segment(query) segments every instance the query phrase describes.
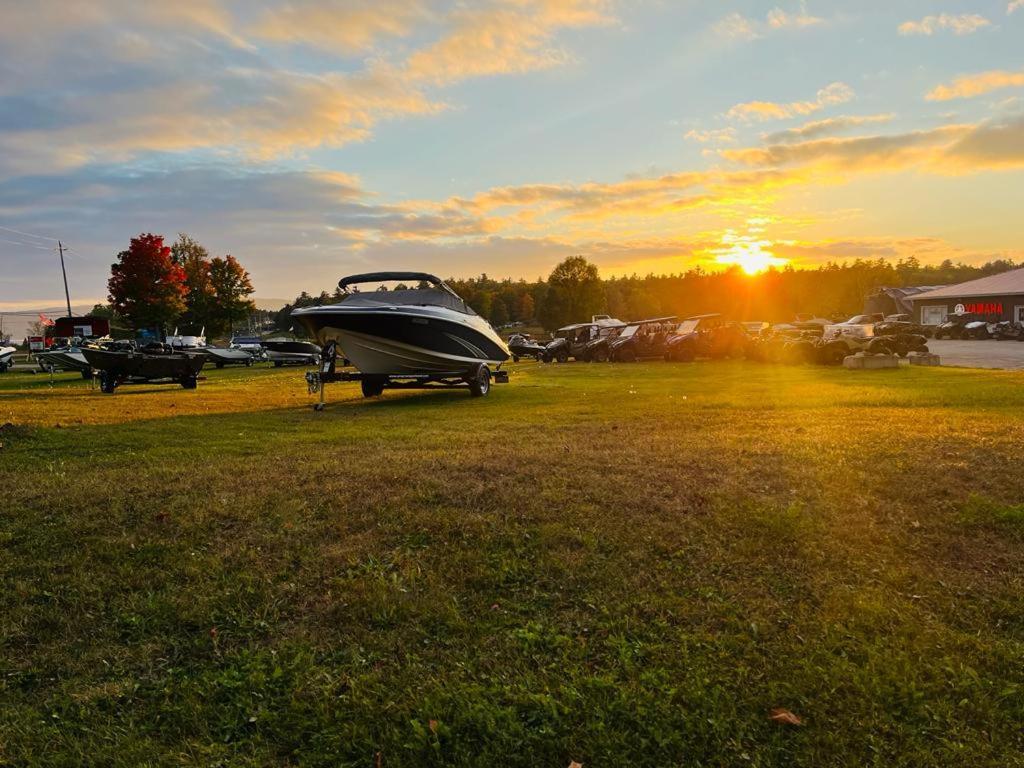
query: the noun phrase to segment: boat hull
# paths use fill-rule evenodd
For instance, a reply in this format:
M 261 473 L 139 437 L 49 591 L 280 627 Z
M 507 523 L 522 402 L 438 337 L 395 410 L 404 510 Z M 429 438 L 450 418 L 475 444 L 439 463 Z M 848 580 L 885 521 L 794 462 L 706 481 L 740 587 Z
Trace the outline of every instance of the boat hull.
M 252 354 L 244 350 L 238 349 L 206 347 L 200 351 L 209 357 L 211 361 L 219 366 L 235 364 L 242 365 L 251 365 L 254 359 Z
M 179 380 L 193 378 L 198 375 L 206 361 L 205 354 L 177 353 L 162 355 L 154 355 L 136 352 L 117 352 L 99 349 L 83 349 L 82 353 L 93 368 L 105 372 L 118 379 L 158 380 L 162 379 Z
M 90 371 L 91 367 L 81 351 L 49 351 L 36 354 L 40 367 L 46 370 L 51 369 L 56 370 L 85 372 Z
M 511 356 L 505 344 L 482 318 L 432 307 L 398 307 L 391 309 L 346 308 L 341 305 L 296 313 L 296 317 L 322 345 L 335 340 L 347 359 L 361 372 L 374 375 L 461 375 L 469 373 L 479 364 L 499 365 Z

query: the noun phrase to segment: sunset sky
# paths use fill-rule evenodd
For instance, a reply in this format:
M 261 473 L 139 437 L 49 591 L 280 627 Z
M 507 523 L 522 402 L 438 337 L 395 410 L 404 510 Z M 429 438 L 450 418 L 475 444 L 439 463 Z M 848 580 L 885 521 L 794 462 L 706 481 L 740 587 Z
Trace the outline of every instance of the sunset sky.
M 75 304 L 103 299 L 112 258 L 139 232 L 191 233 L 216 254 L 233 253 L 251 270 L 258 296 L 289 298 L 299 291 L 329 289 L 343 274 L 380 268 L 412 268 L 452 275 L 536 278 L 567 254 L 584 253 L 607 275 L 740 264 L 746 268 L 916 254 L 924 262 L 1024 257 L 1024 2 L 687 2 L 683 0 L 291 0 L 178 0 L 167 4 L 126 0 L 37 0 L 4 3 L 0 15 L 0 310 L 54 303 L 63 295 L 52 237 L 71 244 L 68 266 Z

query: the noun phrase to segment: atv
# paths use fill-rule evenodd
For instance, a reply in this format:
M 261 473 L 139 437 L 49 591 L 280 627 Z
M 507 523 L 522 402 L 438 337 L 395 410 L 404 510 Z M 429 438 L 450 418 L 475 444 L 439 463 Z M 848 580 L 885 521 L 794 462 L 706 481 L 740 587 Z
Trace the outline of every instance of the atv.
M 967 332 L 966 327 L 968 323 L 976 322 L 977 318 L 972 314 L 968 313 L 958 314 L 948 315 L 945 321 L 936 327 L 932 336 L 937 340 L 946 338 L 951 339 L 962 339 L 967 338 Z

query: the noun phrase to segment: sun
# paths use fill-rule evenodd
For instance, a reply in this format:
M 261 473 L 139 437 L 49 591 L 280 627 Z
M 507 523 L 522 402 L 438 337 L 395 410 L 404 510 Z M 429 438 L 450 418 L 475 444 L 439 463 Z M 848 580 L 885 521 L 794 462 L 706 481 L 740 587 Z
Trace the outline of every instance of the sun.
M 772 267 L 784 266 L 788 263 L 787 259 L 775 256 L 769 249 L 773 244 L 770 240 L 759 240 L 749 236 L 738 235 L 731 231 L 724 234 L 722 238 L 723 247 L 713 251 L 716 255 L 716 262 L 723 265 L 738 266 L 748 275 L 756 275 Z

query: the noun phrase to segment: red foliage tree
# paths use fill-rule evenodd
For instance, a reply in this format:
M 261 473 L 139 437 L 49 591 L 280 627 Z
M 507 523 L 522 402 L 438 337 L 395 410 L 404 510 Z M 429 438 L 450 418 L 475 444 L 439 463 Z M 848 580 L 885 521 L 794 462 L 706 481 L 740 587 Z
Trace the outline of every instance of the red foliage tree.
M 134 328 L 153 327 L 162 329 L 168 324 L 176 320 L 186 309 L 185 298 L 187 294 L 185 270 L 171 259 L 171 248 L 165 246 L 161 235 L 143 234 L 131 240 L 129 249 L 118 254 L 118 261 L 112 265 L 108 283 L 109 299 L 114 311 L 128 319 Z

